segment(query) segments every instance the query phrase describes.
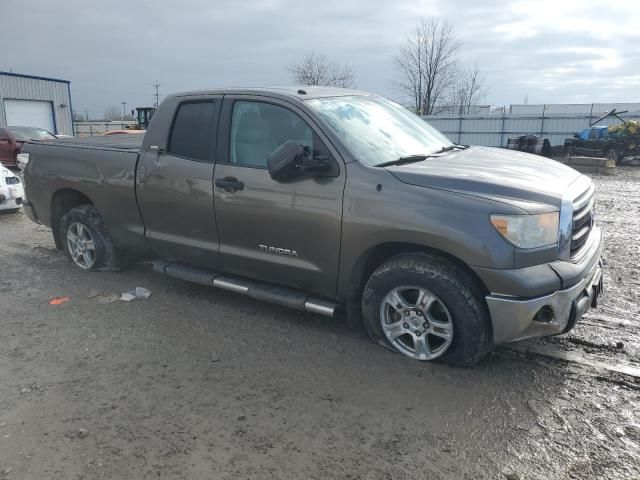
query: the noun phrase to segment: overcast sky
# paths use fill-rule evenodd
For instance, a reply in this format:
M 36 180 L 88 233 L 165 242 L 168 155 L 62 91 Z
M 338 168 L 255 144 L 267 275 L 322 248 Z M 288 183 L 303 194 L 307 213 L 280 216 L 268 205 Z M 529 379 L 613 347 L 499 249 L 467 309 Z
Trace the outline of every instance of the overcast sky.
M 159 82 L 161 94 L 206 87 L 292 84 L 286 68 L 311 48 L 338 61 L 350 61 L 355 70 L 357 87 L 402 100 L 390 86 L 394 75 L 393 56 L 418 17 L 442 16 L 454 19 L 461 44 L 461 60 L 478 63 L 486 74 L 487 102 L 496 105 L 522 103 L 526 94 L 530 103 L 640 102 L 640 11 L 631 0 L 605 2 L 583 1 L 419 0 L 319 1 L 285 0 L 181 0 L 177 1 L 145 0 L 118 1 L 114 0 L 0 0 L 0 46 L 0 70 L 70 79 L 74 110 L 81 112 L 88 108 L 94 118 L 101 115 L 106 107 L 126 101 L 130 107 L 152 105 L 153 83 Z

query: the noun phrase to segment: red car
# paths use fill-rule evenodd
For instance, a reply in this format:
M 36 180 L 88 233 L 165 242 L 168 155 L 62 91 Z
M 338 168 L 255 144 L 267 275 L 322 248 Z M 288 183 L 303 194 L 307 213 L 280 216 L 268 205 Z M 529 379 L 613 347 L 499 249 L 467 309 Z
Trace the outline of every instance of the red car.
M 54 134 L 42 129 L 33 127 L 13 126 L 0 128 L 0 164 L 7 167 L 16 167 L 16 158 L 25 142 L 32 139 L 38 140 L 51 139 L 57 138 Z

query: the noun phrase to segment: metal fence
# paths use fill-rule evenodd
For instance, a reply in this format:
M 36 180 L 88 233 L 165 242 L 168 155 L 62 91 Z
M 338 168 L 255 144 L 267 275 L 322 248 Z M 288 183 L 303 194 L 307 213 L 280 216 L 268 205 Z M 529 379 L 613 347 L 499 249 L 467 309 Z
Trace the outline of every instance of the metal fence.
M 132 126 L 136 124 L 136 121 L 122 121 L 100 122 L 76 122 L 73 123 L 74 131 L 74 135 L 79 137 L 100 135 L 110 131 L 119 130 L 123 130 L 127 128 L 127 126 Z
M 562 145 L 565 139 L 586 128 L 594 121 L 598 119 L 601 115 L 589 114 L 543 114 L 468 115 L 448 116 L 422 116 L 428 123 L 449 137 L 453 142 L 461 144 L 505 147 L 509 138 L 524 135 L 537 135 L 548 139 L 552 145 Z M 640 112 L 622 114 L 621 118 L 634 119 L 640 118 Z M 615 118 L 608 118 L 598 124 L 605 125 L 619 123 Z

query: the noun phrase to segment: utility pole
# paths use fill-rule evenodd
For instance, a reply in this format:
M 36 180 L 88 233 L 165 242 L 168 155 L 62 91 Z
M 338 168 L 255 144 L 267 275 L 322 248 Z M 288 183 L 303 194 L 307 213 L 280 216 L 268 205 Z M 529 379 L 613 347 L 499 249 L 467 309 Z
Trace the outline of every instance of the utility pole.
M 85 121 L 89 122 L 90 121 L 89 118 L 89 114 L 88 109 L 85 109 Z
M 155 89 L 155 105 L 153 105 L 157 108 L 159 104 L 159 86 L 161 85 L 156 82 L 153 86 Z
M 127 102 L 122 101 L 121 103 L 123 106 L 123 113 L 122 120 L 124 121 L 126 114 L 126 108 Z

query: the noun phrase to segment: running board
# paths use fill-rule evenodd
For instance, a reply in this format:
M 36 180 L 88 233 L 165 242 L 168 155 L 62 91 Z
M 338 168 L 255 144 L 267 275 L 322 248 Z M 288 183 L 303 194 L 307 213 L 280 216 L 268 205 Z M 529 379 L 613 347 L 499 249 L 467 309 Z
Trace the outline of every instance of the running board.
M 297 310 L 310 312 L 330 317 L 333 316 L 338 307 L 337 303 L 318 298 L 314 298 L 303 292 L 290 288 L 226 276 L 214 271 L 166 261 L 159 260 L 153 262 L 153 271 L 187 281 L 247 295 L 252 298 L 289 307 Z

